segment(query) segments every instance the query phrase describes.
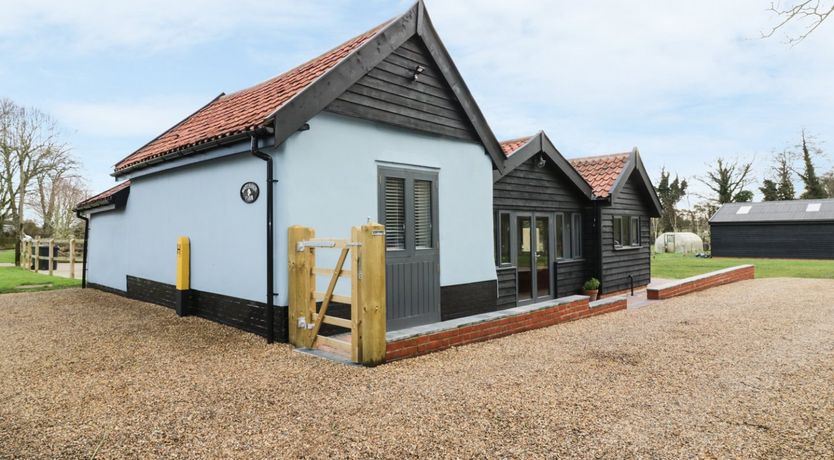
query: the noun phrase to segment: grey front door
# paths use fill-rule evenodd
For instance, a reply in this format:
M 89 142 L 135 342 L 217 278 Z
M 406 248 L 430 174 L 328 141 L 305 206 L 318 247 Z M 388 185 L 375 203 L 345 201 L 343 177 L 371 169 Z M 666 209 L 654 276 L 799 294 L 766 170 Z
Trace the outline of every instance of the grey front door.
M 386 167 L 379 167 L 379 218 L 386 230 L 386 302 L 388 331 L 440 321 L 440 281 L 437 206 L 437 173 L 433 171 Z
M 504 214 L 509 214 L 510 219 L 506 219 L 506 224 L 502 220 L 502 225 L 509 225 L 513 221 L 513 226 L 507 231 L 511 243 L 510 252 L 511 262 L 517 266 L 517 295 L 518 303 L 522 305 L 545 300 L 552 297 L 554 275 L 550 270 L 555 267 L 551 262 L 551 250 L 553 246 L 554 236 L 551 213 L 513 212 Z

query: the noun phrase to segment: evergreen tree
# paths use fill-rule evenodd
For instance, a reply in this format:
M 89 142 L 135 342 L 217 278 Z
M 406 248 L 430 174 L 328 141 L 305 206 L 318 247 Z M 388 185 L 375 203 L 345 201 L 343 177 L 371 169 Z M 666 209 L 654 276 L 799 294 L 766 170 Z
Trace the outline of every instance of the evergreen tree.
M 752 191 L 746 190 L 742 190 L 736 194 L 733 198 L 733 202 L 749 202 L 753 201 L 754 195 Z
M 676 205 L 685 195 L 688 184 L 685 179 L 681 180 L 676 176 L 670 183 L 670 173 L 663 168 L 661 172 L 660 180 L 656 189 L 658 196 L 662 206 L 662 211 L 660 221 L 660 233 L 676 231 L 677 223 L 677 214 Z
M 767 179 L 763 181 L 763 185 L 759 189 L 763 195 L 763 201 L 779 201 L 779 192 L 776 183 L 771 180 Z
M 813 162 L 812 154 L 822 154 L 821 150 L 812 145 L 810 147 L 804 131 L 803 129 L 801 146 L 804 165 L 804 173 L 797 172 L 805 184 L 805 190 L 801 196 L 802 199 L 815 199 L 826 198 L 828 195 L 822 183 L 816 174 Z
M 776 165 L 774 169 L 778 183 L 777 188 L 777 200 L 795 200 L 795 190 L 793 182 L 793 176 L 791 168 L 790 154 L 786 151 L 784 151 L 776 156 Z

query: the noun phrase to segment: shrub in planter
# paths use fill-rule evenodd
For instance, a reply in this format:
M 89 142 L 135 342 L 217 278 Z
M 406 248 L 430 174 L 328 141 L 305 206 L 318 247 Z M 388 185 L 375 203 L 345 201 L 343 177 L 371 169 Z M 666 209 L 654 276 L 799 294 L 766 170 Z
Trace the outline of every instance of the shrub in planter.
M 595 301 L 598 297 L 598 291 L 600 286 L 600 282 L 597 278 L 592 278 L 584 283 L 582 291 L 583 295 L 586 295 L 590 297 L 590 301 Z

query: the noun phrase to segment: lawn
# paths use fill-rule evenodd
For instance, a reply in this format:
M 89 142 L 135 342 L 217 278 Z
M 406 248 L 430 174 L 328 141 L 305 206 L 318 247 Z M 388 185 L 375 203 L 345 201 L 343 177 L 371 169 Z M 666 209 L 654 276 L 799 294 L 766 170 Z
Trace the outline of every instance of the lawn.
M 14 251 L 13 249 L 10 249 L 6 250 L 0 250 L 0 263 L 14 263 Z
M 651 269 L 652 277 L 660 278 L 679 279 L 737 265 L 750 264 L 756 266 L 756 278 L 784 277 L 803 278 L 821 278 L 834 279 L 834 260 L 801 260 L 767 259 L 720 258 L 704 259 L 689 255 L 685 256 L 680 254 L 659 254 L 653 256 Z
M 67 288 L 70 287 L 79 287 L 82 283 L 77 279 L 72 279 L 50 276 L 43 274 L 38 274 L 16 267 L 0 267 L 0 293 L 31 291 L 38 291 Z M 35 284 L 39 287 L 25 288 L 19 288 L 22 286 L 34 286 Z

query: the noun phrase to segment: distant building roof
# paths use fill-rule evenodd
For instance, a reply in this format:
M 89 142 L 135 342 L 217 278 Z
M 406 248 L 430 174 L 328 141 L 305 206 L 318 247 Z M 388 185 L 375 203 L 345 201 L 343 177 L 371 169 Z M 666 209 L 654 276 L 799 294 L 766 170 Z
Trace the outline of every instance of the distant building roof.
M 774 201 L 754 203 L 732 203 L 724 204 L 713 216 L 710 220 L 711 223 L 773 222 L 833 221 L 834 221 L 834 199 L 823 199 L 821 200 L 808 200 Z

